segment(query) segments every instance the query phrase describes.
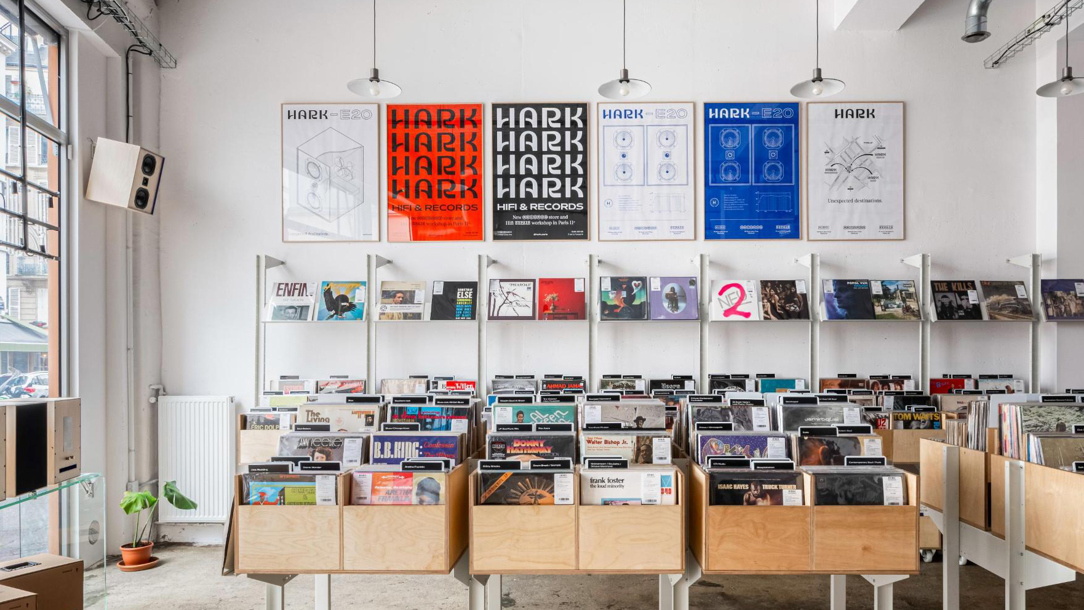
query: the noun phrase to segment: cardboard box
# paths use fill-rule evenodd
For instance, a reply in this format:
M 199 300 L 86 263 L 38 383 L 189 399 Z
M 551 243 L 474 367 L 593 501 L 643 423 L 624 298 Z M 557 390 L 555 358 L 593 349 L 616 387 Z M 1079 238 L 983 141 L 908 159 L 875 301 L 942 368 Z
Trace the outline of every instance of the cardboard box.
M 81 472 L 81 442 L 80 400 L 76 398 L 7 400 L 0 404 L 6 411 L 6 491 L 9 496 L 20 495 L 77 477 Z
M 0 563 L 0 585 L 36 594 L 36 610 L 83 610 L 83 561 L 50 554 L 41 554 Z
M 0 585 L 0 610 L 36 610 L 36 595 L 32 593 Z

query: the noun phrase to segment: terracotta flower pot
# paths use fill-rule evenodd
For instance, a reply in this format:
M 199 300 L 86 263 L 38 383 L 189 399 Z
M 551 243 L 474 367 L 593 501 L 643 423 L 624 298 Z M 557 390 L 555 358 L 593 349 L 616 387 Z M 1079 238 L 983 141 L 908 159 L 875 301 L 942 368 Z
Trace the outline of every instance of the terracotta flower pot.
M 150 562 L 152 556 L 153 542 L 146 541 L 142 541 L 142 546 L 134 547 L 130 544 L 122 545 L 120 548 L 124 565 L 129 566 L 141 565 Z

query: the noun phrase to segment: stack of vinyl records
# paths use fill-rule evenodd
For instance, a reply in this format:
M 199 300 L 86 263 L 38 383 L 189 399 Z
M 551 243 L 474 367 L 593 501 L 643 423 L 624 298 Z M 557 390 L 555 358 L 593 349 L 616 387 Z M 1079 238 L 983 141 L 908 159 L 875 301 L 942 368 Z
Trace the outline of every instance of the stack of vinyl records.
M 479 484 L 477 503 L 481 505 L 570 505 L 574 503 L 574 474 L 571 470 L 559 471 L 534 471 L 529 470 L 482 470 L 478 472 Z
M 786 459 L 790 457 L 788 447 L 787 435 L 779 432 L 702 432 L 694 432 L 694 443 L 695 457 L 699 464 L 706 467 L 710 456 L 732 456 L 736 457 Z
M 1027 461 L 1055 468 L 1071 470 L 1074 462 L 1084 462 L 1084 434 L 1060 433 L 1028 433 L 1027 438 Z
M 581 468 L 580 473 L 580 505 L 673 505 L 677 504 L 676 475 L 676 468 L 672 466 L 633 465 L 628 468 L 606 469 Z
M 351 471 L 350 505 L 443 505 L 446 501 L 446 473 L 442 471 L 432 471 L 418 470 L 404 471 L 395 466 L 363 466 Z
M 486 438 L 486 458 L 494 460 L 517 460 L 524 463 L 540 459 L 568 458 L 576 461 L 576 435 L 572 432 L 490 432 Z
M 283 505 L 290 506 L 337 505 L 337 476 L 330 474 L 300 474 L 271 472 L 269 473 L 247 473 L 242 475 L 242 494 L 239 502 L 244 505 Z
M 726 469 L 709 469 L 709 504 L 714 505 L 741 506 L 799 506 L 804 504 L 804 474 L 799 470 L 761 470 L 724 468 Z
M 1002 403 L 999 407 L 1000 411 L 999 432 L 1001 447 L 1001 454 L 1012 459 L 1027 459 L 1027 433 L 1072 432 L 1074 424 L 1079 425 L 1084 424 L 1084 405 L 1077 403 Z
M 796 462 L 799 466 L 824 465 L 833 465 L 844 466 L 846 456 L 881 456 L 881 437 L 875 435 L 801 436 L 795 434 L 792 438 L 792 453 L 795 457 Z
M 630 464 L 646 464 L 669 463 L 671 458 L 671 435 L 665 430 L 593 430 L 585 429 L 580 432 L 581 454 L 582 458 L 595 457 L 617 457 L 629 460 Z
M 905 472 L 890 466 L 865 467 L 849 466 L 811 466 L 802 468 L 813 476 L 813 504 L 819 506 L 852 506 L 863 505 L 898 506 L 907 504 L 907 489 Z

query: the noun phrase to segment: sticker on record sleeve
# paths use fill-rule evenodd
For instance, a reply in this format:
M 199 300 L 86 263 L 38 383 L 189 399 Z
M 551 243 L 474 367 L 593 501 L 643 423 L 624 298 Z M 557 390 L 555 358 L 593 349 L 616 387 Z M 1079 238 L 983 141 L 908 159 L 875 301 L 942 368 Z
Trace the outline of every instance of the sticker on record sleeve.
M 353 489 L 354 495 L 359 500 L 358 504 L 371 504 L 372 473 L 366 472 L 354 474 Z
M 609 277 L 603 277 L 601 281 L 601 290 L 607 292 L 611 291 L 611 281 Z
M 806 285 L 804 280 L 796 280 L 796 289 L 797 293 L 802 294 L 806 294 Z
M 661 482 L 660 473 L 654 472 L 641 474 L 641 503 L 645 505 L 658 505 L 661 501 Z
M 357 465 L 361 464 L 362 451 L 364 438 L 346 438 L 343 444 L 343 459 L 344 465 Z
M 653 437 L 652 464 L 671 464 L 670 437 Z
M 803 503 L 803 490 L 799 489 L 787 489 L 782 490 L 783 500 L 783 506 L 801 506 Z
M 585 292 L 585 282 L 584 278 L 575 278 L 574 283 L 574 292 Z
M 786 437 L 769 437 L 767 440 L 767 457 L 772 458 L 787 459 L 786 446 Z
M 1078 297 L 1084 297 L 1084 282 L 1074 282 L 1076 293 Z
M 882 439 L 878 437 L 879 438 L 873 438 L 863 439 L 863 456 L 879 457 L 883 455 L 882 450 Z
M 434 281 L 433 286 L 433 295 L 435 296 L 443 294 L 443 281 Z
M 1022 299 L 1026 299 L 1027 295 L 1025 287 L 1021 284 L 1016 284 L 1015 286 L 1018 297 Z
M 824 283 L 823 289 L 826 294 L 834 294 L 834 282 L 831 280 L 826 280 Z
M 330 475 L 320 475 L 315 477 L 316 481 L 316 504 L 321 506 L 336 505 L 336 476 Z
M 584 404 L 584 423 L 597 423 L 601 422 L 601 406 L 597 404 Z
M 977 305 L 979 302 L 977 290 L 968 290 L 968 299 L 971 304 Z
M 899 506 L 903 505 L 903 481 L 902 477 L 889 477 L 887 476 L 882 478 L 884 498 L 884 505 L 889 506 Z
M 844 407 L 844 424 L 849 425 L 857 425 L 862 423 L 861 416 L 861 407 Z
M 661 278 L 657 277 L 650 277 L 650 291 L 657 292 L 661 291 Z
M 451 432 L 467 432 L 468 428 L 468 420 L 464 419 L 453 419 L 451 422 Z
M 770 431 L 770 413 L 768 407 L 752 407 L 752 415 L 753 431 Z
M 574 503 L 574 493 L 573 489 L 574 483 L 573 473 L 554 473 L 554 505 L 570 505 Z
M 883 295 L 882 281 L 871 281 L 871 293 L 875 295 Z

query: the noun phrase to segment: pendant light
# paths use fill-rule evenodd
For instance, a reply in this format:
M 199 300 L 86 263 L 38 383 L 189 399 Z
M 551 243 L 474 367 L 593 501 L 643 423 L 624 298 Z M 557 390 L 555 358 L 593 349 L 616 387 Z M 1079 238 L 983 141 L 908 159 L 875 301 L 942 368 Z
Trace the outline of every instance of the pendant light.
M 376 0 L 373 0 L 373 65 L 371 69 L 369 78 L 360 78 L 349 81 L 346 85 L 350 91 L 360 96 L 376 99 L 384 99 L 393 98 L 401 94 L 402 90 L 399 86 L 392 82 L 380 79 L 379 71 L 376 65 L 376 34 L 377 30 L 376 21 Z
M 845 87 L 845 83 L 839 79 L 823 78 L 819 62 L 819 0 L 816 1 L 816 67 L 813 72 L 813 78 L 799 83 L 790 89 L 790 93 L 796 97 L 805 98 L 819 98 L 831 96 L 840 93 Z
M 1074 78 L 1072 68 L 1069 64 L 1069 1 L 1065 2 L 1065 15 L 1064 19 L 1066 27 L 1065 42 L 1065 65 L 1061 79 L 1055 81 L 1039 87 L 1036 92 L 1039 96 L 1052 98 L 1072 96 L 1084 92 L 1084 78 L 1079 77 Z
M 622 26 L 623 30 L 622 39 L 622 67 L 618 79 L 609 81 L 601 85 L 598 90 L 599 94 L 607 98 L 621 100 L 642 97 L 651 91 L 651 85 L 645 81 L 637 79 L 630 79 L 625 60 L 626 52 L 626 0 L 622 0 Z

